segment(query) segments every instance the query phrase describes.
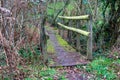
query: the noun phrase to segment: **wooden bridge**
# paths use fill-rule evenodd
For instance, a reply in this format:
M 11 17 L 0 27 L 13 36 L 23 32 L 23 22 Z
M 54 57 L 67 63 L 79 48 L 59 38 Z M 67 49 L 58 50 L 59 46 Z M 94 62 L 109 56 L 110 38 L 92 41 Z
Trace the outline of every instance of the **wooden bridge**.
M 87 54 L 86 57 L 85 57 L 78 52 L 74 51 L 70 52 L 65 50 L 59 43 L 56 37 L 56 36 L 55 32 L 53 28 L 49 27 L 49 29 L 47 29 L 47 31 L 53 46 L 54 46 L 55 50 L 55 52 L 54 56 L 52 56 L 53 63 L 51 64 L 50 62 L 50 66 L 69 66 L 81 64 L 87 64 L 89 61 L 90 60 L 93 58 L 92 55 L 92 17 L 89 15 L 83 15 L 81 16 L 71 16 L 73 17 L 65 16 L 58 16 L 59 19 L 62 19 L 69 20 L 69 22 L 77 20 L 77 25 L 76 23 L 77 28 L 72 27 L 72 25 L 68 26 L 64 25 L 64 24 L 63 20 L 62 23 L 58 22 L 57 25 L 58 23 L 58 33 L 64 40 L 64 31 L 65 29 L 71 32 L 76 32 L 77 34 L 77 38 L 76 38 L 77 43 L 76 45 L 79 52 L 80 48 L 80 42 L 79 40 L 80 34 L 85 35 L 83 36 L 87 37 L 87 50 L 86 48 L 87 52 L 86 50 Z M 80 20 L 86 20 L 88 25 L 87 27 L 88 31 L 86 31 L 79 29 L 79 26 Z M 69 34 L 71 34 L 70 32 Z

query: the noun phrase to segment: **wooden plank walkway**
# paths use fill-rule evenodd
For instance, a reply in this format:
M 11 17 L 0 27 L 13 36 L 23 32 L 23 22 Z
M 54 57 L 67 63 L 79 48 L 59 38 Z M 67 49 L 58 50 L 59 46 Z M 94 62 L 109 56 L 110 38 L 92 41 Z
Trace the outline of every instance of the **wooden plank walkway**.
M 54 47 L 56 53 L 55 54 L 53 58 L 52 56 L 52 60 L 53 62 L 51 65 L 51 62 L 49 66 L 54 66 L 52 67 L 57 66 L 69 66 L 80 65 L 84 65 L 88 63 L 88 62 L 84 56 L 77 52 L 68 52 L 61 46 L 60 45 L 57 40 L 55 32 L 52 28 L 48 27 L 51 29 L 47 29 L 47 32 L 49 36 L 49 38 L 52 43 L 52 44 Z

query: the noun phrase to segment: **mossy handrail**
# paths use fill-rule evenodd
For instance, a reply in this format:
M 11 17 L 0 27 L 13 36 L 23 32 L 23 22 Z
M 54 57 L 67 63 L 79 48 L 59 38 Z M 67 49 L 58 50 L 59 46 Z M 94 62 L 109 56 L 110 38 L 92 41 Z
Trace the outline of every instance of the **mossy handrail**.
M 89 20 L 89 15 L 84 15 L 80 16 L 57 16 L 60 18 L 73 20 Z
M 85 36 L 89 36 L 90 34 L 91 33 L 80 29 L 79 29 L 67 26 L 64 25 L 58 22 L 57 24 L 60 25 L 60 26 L 65 28 L 66 29 L 79 33 L 85 35 Z

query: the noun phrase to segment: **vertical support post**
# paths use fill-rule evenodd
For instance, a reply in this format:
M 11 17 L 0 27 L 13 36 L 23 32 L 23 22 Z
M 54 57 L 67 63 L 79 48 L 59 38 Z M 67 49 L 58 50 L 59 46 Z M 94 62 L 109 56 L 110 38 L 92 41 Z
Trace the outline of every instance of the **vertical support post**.
M 61 27 L 60 34 L 61 38 L 63 35 L 63 28 Z
M 93 45 L 92 44 L 92 16 L 90 15 L 89 25 L 88 26 L 88 30 L 90 33 L 89 37 L 88 35 L 87 48 L 87 58 L 88 60 L 92 60 L 93 59 L 92 52 Z
M 59 36 L 61 33 L 61 29 L 59 25 L 58 26 L 58 32 Z
M 76 43 L 77 51 L 79 52 L 81 48 L 80 43 L 80 34 L 77 34 L 76 39 Z M 79 28 L 80 26 L 80 20 L 77 21 L 77 26 L 75 27 Z
M 61 36 L 64 40 L 64 30 L 62 26 L 62 28 Z M 64 19 L 62 19 L 62 24 L 64 24 Z
M 62 38 L 63 33 L 62 29 L 63 31 L 63 29 L 60 25 L 60 35 Z M 63 18 L 61 21 L 62 25 L 63 23 L 62 24 L 63 20 Z
M 69 30 L 68 33 L 69 43 L 72 43 L 72 31 Z M 69 21 L 69 26 L 72 26 L 73 22 L 72 24 L 72 20 Z

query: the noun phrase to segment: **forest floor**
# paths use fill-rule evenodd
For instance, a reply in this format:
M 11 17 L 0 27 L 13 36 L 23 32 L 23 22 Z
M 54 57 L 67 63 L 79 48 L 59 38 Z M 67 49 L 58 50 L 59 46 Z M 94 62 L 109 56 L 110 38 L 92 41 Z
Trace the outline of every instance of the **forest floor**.
M 101 53 L 102 54 L 108 54 L 106 53 L 102 53 L 94 52 L 94 56 L 94 60 L 90 61 L 90 62 L 86 60 L 86 58 L 75 50 L 75 49 L 71 47 L 71 45 L 66 42 L 59 34 L 58 36 L 58 29 L 50 26 L 48 23 L 46 26 L 46 30 L 49 36 L 49 38 L 47 41 L 48 62 L 48 66 L 44 66 L 46 65 L 42 63 L 43 61 L 42 56 L 38 54 L 41 53 L 35 49 L 36 53 L 40 56 L 36 57 L 31 57 L 26 58 L 22 65 L 19 65 L 18 68 L 20 71 L 20 72 L 25 79 L 23 80 L 120 80 L 120 58 L 110 58 L 106 56 L 100 56 Z M 10 80 L 9 77 L 4 70 L 3 70 L 2 74 L 0 74 L 0 80 Z M 23 55 L 26 56 L 26 53 L 32 53 L 31 51 L 27 51 L 27 52 L 23 50 Z M 95 56 L 95 54 L 99 54 L 99 57 Z M 1 77 L 2 75 L 6 78 L 3 79 Z M 2 56 L 0 56 L 0 59 L 2 59 Z M 1 73 L 1 67 L 0 69 L 0 73 Z M 108 53 L 109 55 L 109 52 Z
M 24 68 L 22 65 L 20 69 L 24 72 L 26 77 L 25 80 L 120 80 L 120 59 L 118 58 L 111 58 L 104 56 L 100 56 L 99 54 L 99 57 L 95 56 L 93 61 L 89 62 L 88 62 L 84 56 L 79 53 L 73 48 L 63 39 L 58 35 L 58 29 L 55 28 L 50 26 L 48 23 L 46 26 L 46 30 L 48 34 L 49 38 L 47 41 L 47 45 L 48 59 L 48 66 L 45 66 L 40 63 L 41 58 L 38 59 L 37 62 L 33 62 L 33 64 L 29 63 L 31 64 L 24 65 L 26 66 Z M 97 52 L 93 54 L 98 54 Z M 102 54 L 106 54 L 104 53 L 99 53 Z M 33 59 L 32 61 L 34 61 Z M 36 61 L 36 58 L 35 59 Z
M 20 71 L 21 76 L 25 79 L 24 80 L 120 80 L 120 58 L 111 58 L 107 56 L 101 56 L 104 54 L 109 54 L 109 52 L 105 53 L 99 52 L 101 53 L 95 52 L 94 51 L 94 60 L 90 61 L 91 62 L 87 61 L 85 57 L 79 53 L 69 44 L 59 35 L 58 34 L 58 29 L 54 27 L 51 27 L 48 23 L 46 26 L 46 30 L 48 34 L 49 38 L 47 41 L 47 45 L 48 61 L 48 65 L 43 64 L 43 60 L 41 55 L 39 55 L 40 53 L 35 47 L 35 50 L 38 55 L 37 57 L 27 57 L 23 63 L 24 64 L 19 65 L 18 68 Z M 6 74 L 6 71 L 2 70 L 2 73 L 0 67 L 0 80 L 10 80 L 8 74 Z M 30 53 L 33 53 L 29 50 L 27 50 L 27 52 L 24 50 L 22 50 L 23 55 L 20 56 L 26 56 Z M 0 59 L 4 58 L 2 57 L 4 56 L 0 56 Z M 3 75 L 4 79 L 2 79 L 1 75 L 2 77 Z M 99 54 L 100 55 L 96 56 L 95 55 Z M 2 64 L 5 62 L 0 62 Z M 22 80 L 24 79 L 20 79 Z

